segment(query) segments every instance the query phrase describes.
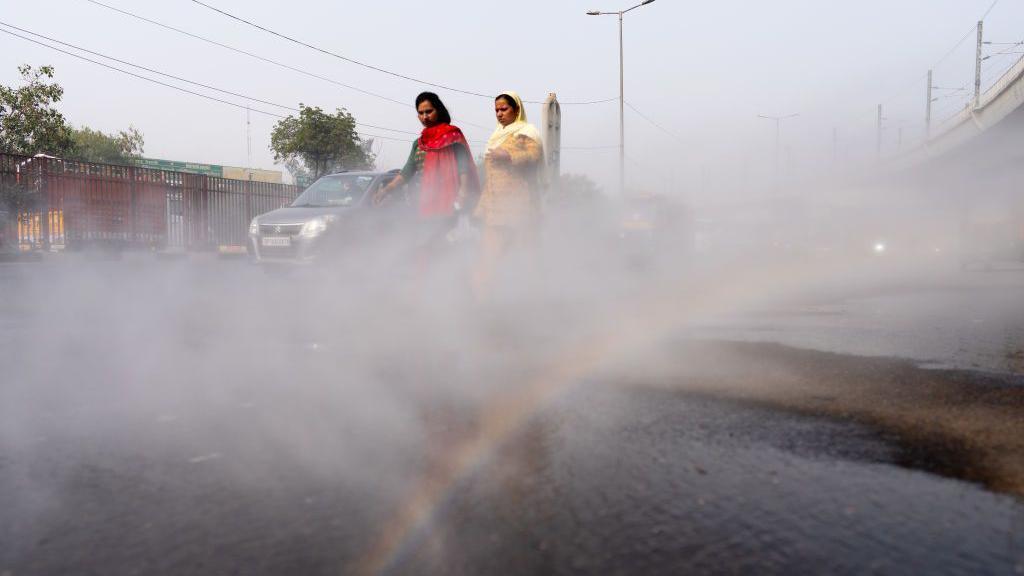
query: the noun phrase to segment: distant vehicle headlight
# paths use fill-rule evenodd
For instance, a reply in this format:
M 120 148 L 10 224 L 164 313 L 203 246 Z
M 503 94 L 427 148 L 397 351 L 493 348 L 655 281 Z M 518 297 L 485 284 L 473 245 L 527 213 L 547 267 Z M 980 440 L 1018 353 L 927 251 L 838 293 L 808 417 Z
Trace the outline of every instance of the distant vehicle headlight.
M 253 218 L 250 224 L 249 229 L 249 235 L 258 235 L 259 229 L 258 218 Z
M 326 231 L 328 224 L 335 219 L 331 216 L 320 216 L 307 221 L 303 226 L 300 235 L 306 238 L 314 238 L 321 235 Z
M 873 250 L 876 254 L 880 254 L 885 253 L 887 249 L 887 245 L 883 242 L 878 242 L 873 245 Z

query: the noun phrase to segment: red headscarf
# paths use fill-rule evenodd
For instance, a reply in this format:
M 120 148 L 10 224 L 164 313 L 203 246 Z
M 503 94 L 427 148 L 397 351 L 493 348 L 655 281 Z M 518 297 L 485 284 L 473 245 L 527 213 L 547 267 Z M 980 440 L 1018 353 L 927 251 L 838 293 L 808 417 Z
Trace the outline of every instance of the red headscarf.
M 451 215 L 460 181 L 455 147 L 459 145 L 464 146 L 467 155 L 471 158 L 469 145 L 460 129 L 450 124 L 446 123 L 423 129 L 418 145 L 425 154 L 421 178 L 420 216 L 434 216 Z M 475 165 L 470 159 L 469 174 L 469 184 L 472 190 L 466 192 L 474 192 L 480 188 Z

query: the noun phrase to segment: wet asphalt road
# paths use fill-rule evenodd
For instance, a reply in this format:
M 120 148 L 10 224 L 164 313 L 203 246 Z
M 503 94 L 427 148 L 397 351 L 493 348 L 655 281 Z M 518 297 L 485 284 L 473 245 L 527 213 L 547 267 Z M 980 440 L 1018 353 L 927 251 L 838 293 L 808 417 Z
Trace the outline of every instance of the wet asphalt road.
M 774 342 L 802 348 L 866 356 L 907 358 L 931 368 L 974 370 L 1024 376 L 1024 264 L 989 270 L 945 268 L 924 281 L 894 281 L 886 286 L 848 286 L 833 293 L 760 310 L 753 314 L 731 317 L 724 315 L 700 326 L 695 332 L 696 336 L 734 340 Z
M 384 572 L 398 574 L 678 574 L 816 573 L 851 574 L 1003 574 L 1019 572 L 1024 558 L 1024 508 L 1007 497 L 993 495 L 973 486 L 897 467 L 892 447 L 862 428 L 657 392 L 594 387 L 573 395 L 540 417 L 462 483 L 425 530 L 414 532 Z M 214 421 L 194 422 L 168 440 L 165 423 L 112 421 L 106 431 L 84 430 L 72 424 L 4 456 L 0 470 L 0 503 L 5 509 L 0 560 L 10 574 L 349 574 L 396 499 L 385 489 L 417 477 L 416 450 L 408 446 L 405 458 L 376 488 L 327 461 L 312 467 L 285 454 L 266 454 L 241 438 L 261 436 L 259 418 L 238 428 L 227 443 Z M 332 441 L 314 438 L 306 446 L 329 457 Z M 206 419 L 238 418 L 237 414 L 213 412 Z
M 174 311 L 186 343 L 165 359 L 139 301 L 126 303 L 129 320 L 105 331 L 110 315 L 122 315 L 100 289 L 134 263 L 103 263 L 107 270 L 83 289 L 87 296 L 57 305 L 59 314 L 39 313 L 31 294 L 0 303 L 0 362 L 5 368 L 0 401 L 0 574 L 343 574 L 356 570 L 380 527 L 430 467 L 430 456 L 451 438 L 417 422 L 420 412 L 395 410 L 384 397 L 339 395 L 330 372 L 309 366 L 332 367 L 338 344 L 235 350 L 206 335 L 227 338 L 234 334 Z M 572 387 L 462 477 L 423 526 L 409 530 L 383 570 L 395 574 L 674 574 L 821 573 L 846 574 L 1024 574 L 1024 508 L 1019 502 L 972 485 L 900 466 L 902 446 L 859 425 L 773 412 L 747 405 L 637 386 L 625 388 L 597 380 Z M 1013 371 L 995 359 L 1016 348 L 1019 323 L 997 312 L 1018 293 L 1020 278 L 1010 273 L 988 279 L 956 276 L 942 290 L 930 285 L 926 298 L 907 285 L 851 298 L 781 307 L 742 319 L 722 318 L 695 329 L 714 337 L 758 338 L 852 353 L 877 353 Z M 258 282 L 262 277 L 240 263 L 172 263 L 137 282 L 137 289 L 165 307 L 212 301 L 239 287 L 211 281 L 195 292 L 161 291 L 168 269 L 204 265 Z M 13 295 L 54 273 L 50 263 L 0 266 L 0 293 Z M 980 286 L 992 307 L 963 305 Z M 210 348 L 237 355 L 221 363 L 204 354 Z M 70 332 L 55 320 L 69 313 L 77 318 Z M 138 361 L 117 362 L 119 349 Z M 185 380 L 191 384 L 169 393 L 166 389 Z

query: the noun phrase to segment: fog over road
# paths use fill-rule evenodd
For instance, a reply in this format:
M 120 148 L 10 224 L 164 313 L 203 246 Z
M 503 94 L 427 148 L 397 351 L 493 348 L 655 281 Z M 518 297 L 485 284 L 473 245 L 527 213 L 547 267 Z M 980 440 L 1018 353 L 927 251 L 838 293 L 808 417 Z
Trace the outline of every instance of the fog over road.
M 1024 283 L 1024 268 L 1007 268 L 1000 270 L 948 270 L 925 281 L 904 281 L 885 286 L 848 287 L 844 290 L 734 318 L 723 317 L 700 327 L 699 336 L 783 343 L 797 347 L 860 355 L 907 358 L 928 367 L 972 370 L 1024 375 L 1024 306 L 1019 305 Z
M 509 435 L 495 438 L 469 463 L 447 471 L 444 465 L 465 439 L 489 427 L 474 411 L 491 396 L 533 377 L 546 352 L 575 337 L 576 310 L 564 310 L 558 333 L 548 321 L 510 320 L 485 308 L 481 324 L 418 309 L 367 305 L 364 292 L 309 286 L 304 279 L 270 277 L 242 262 L 194 259 L 164 263 L 128 256 L 122 261 L 0 264 L 0 317 L 0 510 L 0 574 L 333 574 L 372 571 L 397 574 L 790 573 L 971 574 L 1024 573 L 1024 510 L 1013 482 L 998 482 L 1015 469 L 984 456 L 985 437 L 973 449 L 970 418 L 1020 408 L 1022 319 L 1007 313 L 1024 282 L 1024 272 L 968 273 L 945 269 L 926 279 L 838 286 L 686 325 L 656 347 L 628 350 L 613 364 L 557 391 Z M 441 486 L 414 523 L 396 521 L 433 477 Z M 936 389 L 959 395 L 955 401 L 937 398 L 927 421 L 905 409 Z M 991 418 L 989 440 L 1021 431 L 1011 418 Z M 469 349 L 464 338 L 488 343 Z M 943 422 L 941 406 L 957 417 Z

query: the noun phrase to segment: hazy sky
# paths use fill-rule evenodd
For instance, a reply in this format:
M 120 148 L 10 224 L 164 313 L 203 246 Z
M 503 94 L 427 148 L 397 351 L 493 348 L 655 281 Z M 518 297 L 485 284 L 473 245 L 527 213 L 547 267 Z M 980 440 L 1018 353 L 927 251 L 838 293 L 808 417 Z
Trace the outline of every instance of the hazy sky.
M 973 84 L 974 37 L 971 29 L 993 0 L 826 1 L 822 0 L 726 1 L 659 0 L 625 16 L 626 101 L 673 134 L 667 135 L 627 108 L 626 118 L 630 179 L 634 187 L 692 186 L 702 171 L 708 178 L 741 165 L 763 170 L 773 153 L 774 123 L 756 118 L 760 114 L 801 114 L 783 126 L 784 151 L 790 167 L 831 157 L 833 128 L 838 129 L 840 154 L 854 156 L 871 150 L 877 103 L 886 102 L 886 147 L 894 149 L 902 126 L 906 146 L 923 131 L 925 72 L 968 33 L 972 34 L 935 69 L 935 84 L 955 88 Z M 491 95 L 511 88 L 538 101 L 554 90 L 562 101 L 612 99 L 618 92 L 616 17 L 587 17 L 587 9 L 615 10 L 632 5 L 604 0 L 526 0 L 516 3 L 463 0 L 447 2 L 294 0 L 286 4 L 235 0 L 209 0 L 210 4 L 299 39 L 373 65 L 448 86 Z M 44 3 L 0 0 L 0 21 L 171 74 L 276 103 L 344 107 L 364 123 L 413 132 L 419 131 L 411 100 L 425 86 L 372 71 L 278 39 L 187 0 L 146 1 L 100 0 L 107 4 L 409 104 L 400 105 L 293 72 L 130 18 L 84 0 L 56 0 Z M 71 122 L 113 132 L 134 123 L 146 136 L 146 156 L 241 166 L 247 164 L 246 111 L 139 80 L 0 33 L 0 83 L 16 84 L 18 64 L 53 64 L 66 91 L 62 109 Z M 617 104 L 564 107 L 563 145 L 567 147 L 615 146 L 618 139 Z M 494 123 L 490 99 L 437 89 L 479 152 Z M 986 20 L 986 39 L 996 42 L 1024 41 L 1024 0 L 1000 0 Z M 589 173 L 604 185 L 615 181 L 616 149 L 564 151 L 564 171 Z M 272 168 L 269 133 L 277 118 L 251 113 L 252 165 Z M 401 165 L 415 135 L 364 129 L 397 140 L 377 140 L 381 168 Z M 1004 54 L 986 61 L 987 82 L 1020 55 Z M 965 99 L 950 97 L 935 103 L 937 116 L 951 114 Z M 289 111 L 251 102 L 252 107 L 281 114 Z M 244 105 L 246 100 L 197 89 Z M 538 106 L 528 107 L 533 120 L 539 120 Z M 1005 52 L 1007 47 L 992 45 L 987 53 Z

